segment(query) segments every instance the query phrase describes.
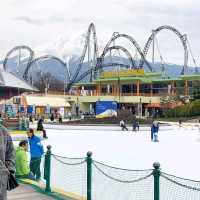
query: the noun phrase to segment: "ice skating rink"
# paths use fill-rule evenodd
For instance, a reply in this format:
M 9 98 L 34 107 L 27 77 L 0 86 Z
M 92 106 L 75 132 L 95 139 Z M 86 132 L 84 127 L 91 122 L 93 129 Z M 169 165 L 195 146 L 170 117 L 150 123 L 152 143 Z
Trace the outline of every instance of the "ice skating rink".
M 140 127 L 140 132 L 133 132 L 130 126 L 128 131 L 121 131 L 120 127 L 116 126 L 79 126 L 45 125 L 48 135 L 48 139 L 42 142 L 45 146 L 50 145 L 52 146 L 52 152 L 57 155 L 71 157 L 84 157 L 87 151 L 92 151 L 93 155 L 93 159 L 112 166 L 129 169 L 151 169 L 154 162 L 160 162 L 162 171 L 178 176 L 196 180 L 200 180 L 200 161 L 199 157 L 200 149 L 200 135 L 199 128 L 194 126 L 181 127 L 175 126 L 161 126 L 158 136 L 159 142 L 151 142 L 150 135 L 150 127 Z

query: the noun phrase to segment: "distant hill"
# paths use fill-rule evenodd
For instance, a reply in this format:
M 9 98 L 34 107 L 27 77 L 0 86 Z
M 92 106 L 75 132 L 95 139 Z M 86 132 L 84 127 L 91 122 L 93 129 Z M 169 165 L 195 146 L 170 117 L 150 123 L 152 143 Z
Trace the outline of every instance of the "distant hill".
M 54 60 L 50 59 L 45 59 L 47 60 L 39 61 L 36 66 L 35 64 L 29 72 L 33 75 L 34 79 L 37 79 L 37 72 L 48 73 L 49 73 L 56 77 L 57 80 L 63 81 L 64 79 L 64 70 L 65 70 L 61 64 Z M 9 60 L 7 64 L 7 70 L 12 73 L 16 75 L 21 77 L 25 70 L 27 62 L 27 60 L 24 60 L 24 61 L 20 63 L 20 67 L 17 67 L 17 63 L 15 58 L 9 59 Z M 174 64 L 165 64 L 164 67 L 166 76 L 172 77 L 176 77 L 180 75 L 182 68 L 182 66 Z M 78 66 L 79 62 L 79 57 L 77 56 L 72 56 L 70 60 L 69 61 L 69 66 L 71 75 L 73 76 Z M 129 64 L 129 60 L 123 57 L 106 57 L 104 61 L 104 63 L 112 63 L 110 62 L 119 63 L 123 63 L 128 65 Z M 86 62 L 84 62 L 80 71 L 79 74 L 80 75 L 89 69 L 91 68 L 90 63 Z M 161 72 L 163 67 L 160 63 L 156 63 L 152 66 L 156 72 Z M 187 74 L 191 74 L 195 73 L 195 68 L 193 67 L 188 67 L 186 71 Z M 113 67 L 109 67 L 104 70 L 112 70 L 115 68 Z M 145 71 L 149 71 L 146 65 L 144 65 L 144 67 Z M 89 81 L 89 77 L 88 77 L 82 82 Z M 1 61 L 0 61 L 1 64 L 3 62 Z

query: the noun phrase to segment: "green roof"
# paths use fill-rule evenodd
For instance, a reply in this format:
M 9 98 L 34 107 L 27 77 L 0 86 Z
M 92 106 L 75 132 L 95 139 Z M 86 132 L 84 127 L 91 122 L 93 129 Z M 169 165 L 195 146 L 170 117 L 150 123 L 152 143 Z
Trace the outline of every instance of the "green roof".
M 154 82 L 165 82 L 178 81 L 182 81 L 182 79 L 178 78 L 170 78 L 168 79 L 155 79 L 151 81 Z
M 151 83 L 152 81 L 153 80 L 142 77 L 120 77 L 118 78 L 109 78 L 101 79 L 97 79 L 96 82 L 103 82 L 116 81 L 120 80 L 121 81 L 137 81 L 138 80 L 145 83 Z
M 160 76 L 163 75 L 159 72 L 147 72 L 149 73 L 145 73 L 144 76 L 145 77 L 154 77 L 157 76 L 155 77 Z
M 96 80 L 95 81 L 95 82 L 99 82 L 108 81 L 118 81 L 120 79 L 118 78 L 106 78 L 102 79 L 104 78 L 100 78 Z
M 184 80 L 200 80 L 200 74 L 192 74 L 188 75 L 181 75 L 180 78 Z
M 87 82 L 85 83 L 76 83 L 71 87 L 82 86 L 93 86 L 97 84 L 94 82 Z
M 184 81 L 180 78 L 173 78 L 165 79 L 160 77 L 156 78 L 150 77 L 152 78 L 148 77 L 150 78 L 142 77 L 121 77 L 117 78 L 109 78 L 101 79 L 97 79 L 96 82 L 103 82 L 116 81 L 120 80 L 121 81 L 136 81 L 138 80 L 143 83 L 147 83 L 162 82 L 180 81 Z
M 95 82 L 77 83 L 72 87 L 81 86 L 92 86 L 96 85 L 97 82 L 104 82 L 121 81 L 133 81 L 133 82 L 138 80 L 143 83 L 151 83 L 168 82 L 175 81 L 192 80 L 200 80 L 200 74 L 182 75 L 177 78 L 163 78 L 161 77 L 161 73 L 153 72 L 148 72 L 150 73 L 145 73 L 144 76 L 138 76 L 120 77 L 102 78 L 97 79 Z

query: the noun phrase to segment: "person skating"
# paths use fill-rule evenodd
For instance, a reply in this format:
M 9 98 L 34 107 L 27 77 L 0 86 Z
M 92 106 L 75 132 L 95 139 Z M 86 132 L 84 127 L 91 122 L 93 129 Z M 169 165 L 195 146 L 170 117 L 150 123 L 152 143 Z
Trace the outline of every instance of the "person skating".
M 139 121 L 134 121 L 133 124 L 133 131 L 139 131 Z
M 35 176 L 36 180 L 40 180 L 41 176 L 40 166 L 41 160 L 41 158 L 44 153 L 43 145 L 42 144 L 40 138 L 34 135 L 34 131 L 33 129 L 29 129 L 29 131 L 27 132 L 29 144 L 30 146 L 30 154 L 31 158 L 30 163 L 30 170 L 33 174 Z
M 151 128 L 151 141 L 158 142 L 159 141 L 158 138 L 159 124 L 157 121 L 153 121 Z
M 28 147 L 28 142 L 27 140 L 23 140 L 21 141 L 20 141 L 19 145 L 16 149 L 16 177 L 19 178 L 26 178 L 30 179 L 35 180 L 35 179 L 34 175 L 30 172 L 30 167 L 28 165 L 28 159 L 27 155 Z
M 37 131 L 43 131 L 44 127 L 43 126 L 43 119 L 41 117 L 38 119 L 37 126 Z
M 46 132 L 46 130 L 44 130 L 43 123 L 43 119 L 41 118 L 39 118 L 37 125 L 37 131 L 42 131 L 43 135 L 43 138 L 47 139 L 48 138 Z
M 182 125 L 182 120 L 180 118 L 179 123 L 179 127 L 183 126 Z
M 127 130 L 128 132 L 128 128 L 126 126 L 124 121 L 122 119 L 120 122 L 120 126 L 122 129 L 122 131 Z

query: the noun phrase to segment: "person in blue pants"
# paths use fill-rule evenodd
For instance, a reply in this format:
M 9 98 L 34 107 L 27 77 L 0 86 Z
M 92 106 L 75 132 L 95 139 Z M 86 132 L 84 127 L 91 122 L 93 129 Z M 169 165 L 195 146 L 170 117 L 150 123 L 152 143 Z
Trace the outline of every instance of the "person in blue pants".
M 27 131 L 28 138 L 30 149 L 31 160 L 30 161 L 30 170 L 33 174 L 35 177 L 37 181 L 39 181 L 41 177 L 41 173 L 40 169 L 41 159 L 44 153 L 43 145 L 42 144 L 40 138 L 34 135 L 34 131 L 33 129 L 29 129 L 28 133 Z
M 151 128 L 151 141 L 158 142 L 159 141 L 158 138 L 159 124 L 157 121 L 153 121 Z

